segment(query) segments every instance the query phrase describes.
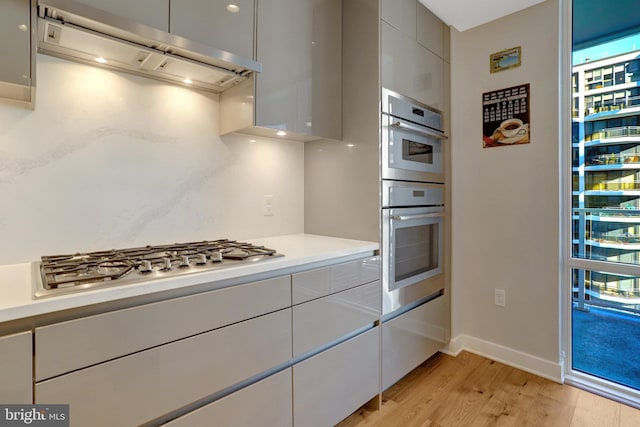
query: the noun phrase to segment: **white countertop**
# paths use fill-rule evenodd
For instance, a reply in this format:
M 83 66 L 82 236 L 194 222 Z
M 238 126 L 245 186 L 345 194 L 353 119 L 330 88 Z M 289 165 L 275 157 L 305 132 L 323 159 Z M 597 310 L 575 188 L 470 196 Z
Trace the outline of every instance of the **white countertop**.
M 332 259 L 361 254 L 365 256 L 379 248 L 379 243 L 303 234 L 290 235 L 242 240 L 272 248 L 286 256 L 260 262 L 247 264 L 221 269 L 160 279 L 150 282 L 83 291 L 77 293 L 33 300 L 32 263 L 0 266 L 0 322 L 4 322 L 88 305 L 202 284 L 208 282 L 230 279 L 272 271 L 298 267 L 302 265 L 325 261 Z

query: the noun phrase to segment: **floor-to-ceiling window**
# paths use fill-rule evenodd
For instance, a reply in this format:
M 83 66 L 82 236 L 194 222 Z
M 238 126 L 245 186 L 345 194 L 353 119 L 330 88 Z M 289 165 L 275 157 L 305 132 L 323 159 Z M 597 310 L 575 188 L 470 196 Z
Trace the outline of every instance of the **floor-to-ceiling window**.
M 571 137 L 566 139 L 571 144 L 570 235 L 567 276 L 569 281 L 571 305 L 569 317 L 570 329 L 568 340 L 570 376 L 598 388 L 636 400 L 640 389 L 640 12 L 640 1 L 596 2 L 592 0 L 573 0 L 573 43 L 571 67 Z

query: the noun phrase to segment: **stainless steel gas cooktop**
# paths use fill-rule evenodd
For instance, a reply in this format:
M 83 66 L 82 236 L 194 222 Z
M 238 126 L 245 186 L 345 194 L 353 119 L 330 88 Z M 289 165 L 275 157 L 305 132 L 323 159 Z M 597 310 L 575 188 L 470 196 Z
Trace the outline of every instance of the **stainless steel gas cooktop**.
M 33 264 L 39 279 L 35 285 L 34 299 L 104 287 L 145 282 L 157 279 L 240 265 L 244 263 L 257 262 L 283 256 L 272 249 L 247 243 L 223 239 L 219 240 L 151 246 L 64 255 L 43 256 L 39 262 Z

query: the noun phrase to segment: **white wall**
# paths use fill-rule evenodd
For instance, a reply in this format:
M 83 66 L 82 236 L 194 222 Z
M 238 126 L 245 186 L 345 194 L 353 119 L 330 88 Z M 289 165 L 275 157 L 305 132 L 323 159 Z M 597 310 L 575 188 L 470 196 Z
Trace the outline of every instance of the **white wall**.
M 304 144 L 242 135 L 218 136 L 218 96 L 142 78 L 38 55 L 36 109 L 31 111 L 0 101 L 0 265 L 33 261 L 44 255 L 161 243 L 224 238 L 241 239 L 304 232 Z M 263 217 L 262 198 L 268 194 L 274 196 L 275 216 Z
M 452 286 L 453 290 L 452 349 L 466 348 L 553 378 L 559 378 L 559 270 L 560 266 L 559 233 L 559 142 L 558 138 L 559 16 L 559 0 L 549 0 L 538 5 L 462 33 L 452 29 L 452 234 Z M 531 144 L 484 149 L 482 141 L 482 93 L 530 82 L 530 98 Z M 522 46 L 522 66 L 494 74 L 489 73 L 489 54 L 516 46 Z M 506 289 L 506 308 L 494 305 L 494 288 Z

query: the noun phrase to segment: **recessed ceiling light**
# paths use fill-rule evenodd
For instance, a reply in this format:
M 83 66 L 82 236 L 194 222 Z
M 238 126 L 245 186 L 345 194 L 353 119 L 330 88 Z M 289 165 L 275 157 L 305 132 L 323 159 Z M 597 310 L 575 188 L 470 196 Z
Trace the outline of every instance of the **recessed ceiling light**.
M 104 64 L 108 61 L 105 58 L 101 57 L 97 57 L 96 56 L 95 61 L 102 64 Z
M 24 32 L 28 31 L 28 26 L 24 24 L 20 24 L 19 26 L 18 24 L 18 28 L 22 31 Z
M 285 136 L 288 134 L 284 131 L 280 130 L 278 131 L 277 131 L 276 135 L 279 136 Z
M 346 144 L 347 147 L 351 147 L 350 148 L 355 146 L 355 144 L 351 143 Z
M 183 81 L 183 83 L 188 84 L 188 85 L 193 83 L 193 81 L 191 79 L 187 78 L 186 77 Z
M 226 9 L 229 12 L 234 13 L 238 13 L 240 9 L 239 6 L 238 6 L 234 4 L 227 4 Z

